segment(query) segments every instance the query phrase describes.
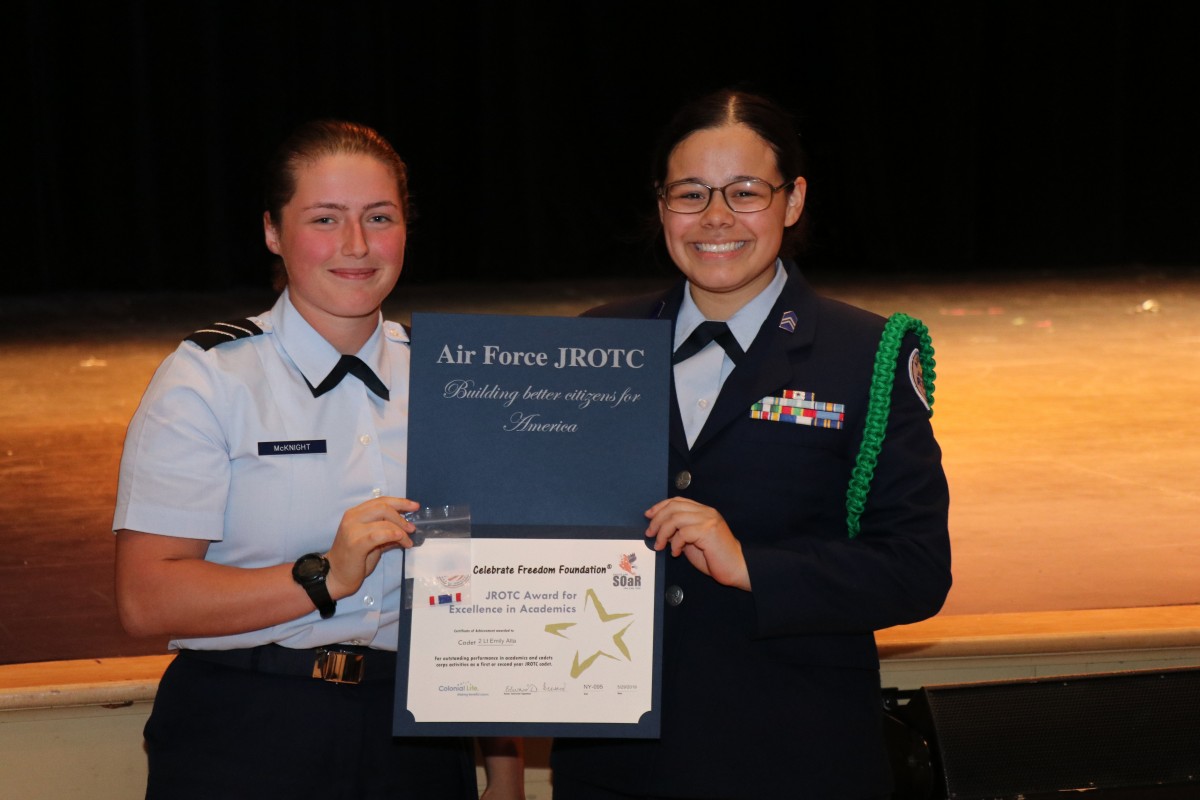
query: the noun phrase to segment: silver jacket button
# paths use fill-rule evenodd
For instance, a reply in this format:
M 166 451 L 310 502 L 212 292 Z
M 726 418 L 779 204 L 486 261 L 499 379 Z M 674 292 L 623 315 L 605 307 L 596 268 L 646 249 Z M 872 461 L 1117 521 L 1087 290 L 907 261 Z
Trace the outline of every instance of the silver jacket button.
M 689 487 L 692 481 L 692 476 L 690 472 L 686 470 L 682 470 L 675 476 L 674 481 L 675 489 L 683 490 Z
M 684 593 L 682 588 L 677 585 L 671 585 L 666 588 L 665 599 L 670 606 L 679 606 L 683 601 Z

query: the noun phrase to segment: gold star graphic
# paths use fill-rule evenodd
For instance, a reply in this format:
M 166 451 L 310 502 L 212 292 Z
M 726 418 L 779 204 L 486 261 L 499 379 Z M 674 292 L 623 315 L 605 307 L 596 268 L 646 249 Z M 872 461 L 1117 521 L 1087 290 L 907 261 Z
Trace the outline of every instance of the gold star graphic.
M 632 616 L 631 612 L 619 613 L 607 613 L 594 590 L 589 588 L 585 597 L 585 609 L 590 605 L 595 609 L 599 624 L 605 625 L 621 618 Z M 581 662 L 578 648 L 574 657 L 570 674 L 572 678 L 577 678 L 593 665 L 597 658 L 602 657 L 616 660 L 616 656 L 600 647 Z M 627 660 L 631 660 L 631 654 L 622 636 L 632 625 L 632 620 L 611 637 L 611 642 Z M 575 626 L 576 622 L 562 622 L 545 625 L 545 631 L 553 635 L 569 639 L 564 631 Z

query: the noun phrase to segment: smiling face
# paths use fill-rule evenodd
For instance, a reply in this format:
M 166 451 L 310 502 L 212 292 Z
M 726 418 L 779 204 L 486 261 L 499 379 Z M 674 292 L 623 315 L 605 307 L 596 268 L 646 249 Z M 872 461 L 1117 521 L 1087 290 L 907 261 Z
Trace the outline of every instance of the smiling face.
M 693 300 L 708 319 L 727 319 L 765 288 L 774 276 L 773 266 L 779 251 L 785 229 L 798 221 L 802 212 L 806 185 L 803 178 L 797 177 L 791 190 L 784 189 L 774 195 L 770 207 L 751 213 L 734 213 L 719 193 L 714 192 L 708 207 L 701 213 L 681 214 L 668 210 L 660 198 L 659 209 L 667 249 L 676 265 L 690 281 Z M 774 151 L 757 133 L 741 123 L 700 130 L 684 138 L 670 153 L 665 184 L 688 180 L 719 188 L 740 179 L 757 178 L 777 187 L 790 176 L 781 175 Z
M 375 329 L 378 311 L 400 275 L 407 232 L 397 181 L 389 166 L 370 155 L 339 153 L 300 163 L 295 169 L 295 191 L 275 222 L 264 213 L 264 232 L 267 249 L 281 257 L 287 272 L 290 298 L 301 315 L 341 353 L 355 353 Z

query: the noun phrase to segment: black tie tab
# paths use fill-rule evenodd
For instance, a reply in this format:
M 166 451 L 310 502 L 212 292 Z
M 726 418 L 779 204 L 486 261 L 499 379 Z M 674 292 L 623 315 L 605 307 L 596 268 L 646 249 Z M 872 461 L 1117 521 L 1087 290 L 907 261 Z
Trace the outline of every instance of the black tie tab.
M 672 364 L 677 364 L 689 358 L 699 352 L 714 340 L 723 347 L 730 359 L 736 366 L 745 353 L 725 322 L 721 321 L 705 321 L 698 326 L 675 352 L 672 357 Z
M 328 376 L 316 388 L 310 385 L 314 398 L 320 396 L 336 387 L 347 374 L 352 374 L 357 377 L 373 392 L 385 401 L 390 399 L 389 391 L 373 370 L 360 359 L 351 355 L 343 355 Z

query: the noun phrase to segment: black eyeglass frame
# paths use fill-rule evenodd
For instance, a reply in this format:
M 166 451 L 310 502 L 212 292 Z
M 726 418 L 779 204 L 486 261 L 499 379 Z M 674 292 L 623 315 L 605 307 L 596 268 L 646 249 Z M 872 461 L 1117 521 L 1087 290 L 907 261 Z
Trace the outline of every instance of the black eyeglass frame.
M 794 188 L 795 179 L 786 180 L 778 186 L 773 186 L 768 181 L 757 178 L 743 178 L 731 182 L 721 187 L 713 187 L 696 180 L 683 180 L 670 183 L 659 187 L 656 193 L 663 202 L 667 210 L 675 213 L 688 215 L 702 213 L 711 205 L 712 198 L 715 193 L 720 193 L 730 211 L 734 213 L 758 213 L 770 209 L 775 194 L 784 189 L 790 187 Z M 751 211 L 745 211 L 734 208 L 725 193 L 726 189 L 740 183 L 746 183 L 752 181 L 759 182 L 769 187 L 771 191 L 767 205 L 762 208 Z M 670 188 L 683 185 L 692 185 L 702 187 L 709 192 L 704 206 L 694 211 L 683 211 L 671 208 L 667 193 Z

